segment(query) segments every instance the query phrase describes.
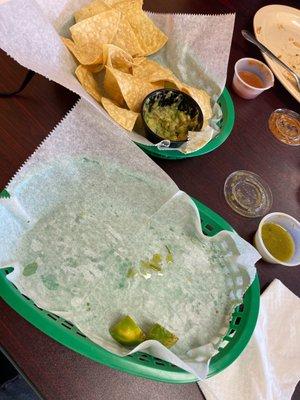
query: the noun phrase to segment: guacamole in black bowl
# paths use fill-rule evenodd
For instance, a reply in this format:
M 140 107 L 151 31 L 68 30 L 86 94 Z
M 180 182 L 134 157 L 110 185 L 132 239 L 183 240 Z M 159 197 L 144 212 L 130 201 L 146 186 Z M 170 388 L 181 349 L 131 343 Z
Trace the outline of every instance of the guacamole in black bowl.
M 155 143 L 165 140 L 171 141 L 170 147 L 178 147 L 187 140 L 189 131 L 200 131 L 203 124 L 203 115 L 201 109 L 195 100 L 190 96 L 178 90 L 172 89 L 159 89 L 149 94 L 145 99 L 142 106 L 142 116 L 146 129 L 149 140 Z

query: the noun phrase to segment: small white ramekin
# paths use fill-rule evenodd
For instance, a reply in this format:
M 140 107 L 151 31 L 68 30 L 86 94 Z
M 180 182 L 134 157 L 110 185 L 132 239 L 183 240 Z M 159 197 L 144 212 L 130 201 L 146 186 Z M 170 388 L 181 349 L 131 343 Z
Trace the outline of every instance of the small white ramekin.
M 261 255 L 264 260 L 270 263 L 276 264 L 280 264 L 285 266 L 292 267 L 297 266 L 300 262 L 300 222 L 295 219 L 287 214 L 279 212 L 275 212 L 267 215 L 261 220 L 256 233 L 254 240 L 255 246 Z M 290 262 L 283 262 L 279 260 L 272 256 L 265 246 L 262 239 L 262 226 L 266 223 L 275 223 L 281 226 L 287 230 L 291 235 L 294 241 L 295 245 L 295 252 Z
M 235 92 L 241 97 L 245 99 L 252 99 L 256 97 L 264 91 L 274 86 L 274 76 L 272 72 L 268 66 L 262 62 L 258 60 L 251 58 L 242 58 L 237 61 L 234 68 L 234 74 L 233 81 L 232 85 Z M 252 86 L 247 83 L 240 77 L 239 72 L 246 71 L 254 73 L 261 78 L 264 85 L 262 88 Z

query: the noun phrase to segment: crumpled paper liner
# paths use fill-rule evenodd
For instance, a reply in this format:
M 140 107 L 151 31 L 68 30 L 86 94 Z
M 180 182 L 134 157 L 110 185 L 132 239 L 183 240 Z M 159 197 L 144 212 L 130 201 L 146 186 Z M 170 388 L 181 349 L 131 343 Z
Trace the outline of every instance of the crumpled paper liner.
M 68 28 L 74 23 L 73 13 L 90 1 L 84 0 L 69 0 L 63 1 L 51 0 L 11 0 L 0 5 L 0 47 L 9 55 L 22 65 L 46 77 L 59 83 L 88 101 L 94 106 L 101 117 L 110 120 L 110 116 L 102 108 L 82 87 L 74 75 L 76 64 L 73 58 L 61 41 L 60 35 L 69 36 Z M 234 23 L 234 14 L 214 15 L 166 14 L 148 13 L 151 19 L 168 35 L 169 39 L 166 45 L 156 54 L 152 58 L 169 67 L 177 77 L 189 85 L 204 88 L 212 95 L 214 106 L 214 114 L 209 127 L 198 134 L 198 139 L 193 138 L 190 142 L 176 149 L 187 153 L 204 146 L 211 138 L 219 132 L 217 121 L 221 118 L 220 108 L 216 102 L 225 85 L 228 60 Z M 151 146 L 154 146 L 148 139 L 134 132 L 129 133 L 114 122 L 114 130 L 130 136 L 131 140 Z M 165 140 L 162 145 L 156 145 L 162 150 L 169 147 Z
M 189 272 L 191 296 L 184 314 L 191 317 L 190 331 L 194 331 L 194 337 L 189 337 L 184 319 L 184 331 L 179 333 L 185 345 L 192 344 L 188 351 L 178 343 L 171 351 L 155 341 L 146 341 L 132 351 L 143 351 L 168 361 L 194 374 L 200 379 L 204 379 L 208 371 L 210 358 L 217 352 L 218 345 L 226 332 L 232 308 L 242 301 L 242 296 L 255 277 L 254 265 L 259 256 L 255 249 L 236 234 L 223 232 L 212 238 L 204 239 L 197 210 L 187 195 L 179 191 L 174 182 L 126 137 L 117 133 L 111 133 L 112 123 L 106 119 L 99 119 L 90 105 L 81 99 L 15 176 L 7 187 L 12 199 L 0 200 L 0 263 L 2 267 L 12 265 L 16 268 L 8 277 L 25 294 L 33 299 L 37 305 L 72 321 L 92 340 L 116 354 L 125 355 L 129 352 L 111 340 L 107 332 L 110 319 L 99 325 L 96 318 L 116 317 L 124 311 L 131 313 L 143 324 L 147 323 L 146 310 L 151 307 L 151 322 L 156 318 L 168 327 L 182 329 L 177 319 L 173 319 L 176 313 L 168 311 L 166 294 L 160 285 L 167 288 L 170 281 L 178 279 L 178 289 Z M 161 297 L 153 296 L 154 303 L 140 305 L 121 303 L 122 307 L 100 314 L 99 308 L 92 319 L 95 327 L 82 311 L 81 297 L 98 293 L 102 287 L 96 275 L 95 282 L 99 283 L 96 288 L 89 283 L 89 290 L 84 286 L 77 288 L 85 293 L 80 293 L 69 301 L 59 302 L 62 297 L 54 295 L 58 287 L 53 287 L 41 295 L 41 288 L 45 290 L 39 280 L 32 281 L 22 275 L 25 259 L 29 251 L 22 252 L 25 236 L 39 225 L 43 218 L 51 214 L 54 222 L 56 207 L 74 203 L 82 199 L 78 204 L 88 204 L 95 207 L 100 200 L 104 207 L 94 209 L 103 211 L 103 221 L 108 221 L 109 247 L 116 241 L 117 250 L 123 248 L 122 257 L 127 258 L 133 255 L 137 260 L 154 252 L 165 241 L 158 238 L 174 238 L 174 253 L 185 270 L 175 263 L 168 271 L 169 281 L 159 281 L 158 278 L 167 279 L 168 275 L 151 277 L 148 289 L 154 293 L 160 293 Z M 123 207 L 124 215 L 117 226 L 113 217 L 106 219 L 109 202 L 113 208 L 115 201 Z M 206 251 L 204 246 L 217 246 L 211 255 L 218 255 L 215 261 L 201 256 L 202 248 Z M 76 286 L 73 281 L 65 292 L 60 288 L 67 297 Z M 220 314 L 212 314 L 206 310 L 212 310 L 214 299 Z M 214 275 L 210 275 L 210 279 L 203 279 L 203 273 L 211 274 L 210 267 L 215 269 Z M 191 277 L 190 268 L 200 268 L 198 273 Z M 156 240 L 151 239 L 150 226 L 154 229 Z M 80 169 L 81 162 L 89 166 L 90 170 Z M 96 271 L 87 265 L 83 272 Z M 142 283 L 138 283 L 137 290 L 145 290 Z M 103 137 L 107 138 L 107 146 L 103 146 Z M 128 239 L 122 247 L 119 240 Z M 46 267 L 47 275 L 54 265 Z M 30 246 L 39 245 L 34 241 L 30 241 Z M 196 319 L 193 310 L 200 311 Z M 125 218 L 128 213 L 133 213 L 131 218 Z M 124 230 L 120 236 L 118 226 Z M 224 268 L 224 277 L 220 272 L 220 268 Z M 129 190 L 121 190 L 123 184 Z M 219 280 L 219 287 L 213 284 Z M 204 293 L 198 291 L 201 286 Z M 127 178 L 130 184 L 125 185 Z M 182 290 L 188 287 L 187 282 Z M 69 249 L 77 249 L 77 245 Z M 129 295 L 130 287 L 126 287 Z M 207 300 L 211 294 L 213 299 Z

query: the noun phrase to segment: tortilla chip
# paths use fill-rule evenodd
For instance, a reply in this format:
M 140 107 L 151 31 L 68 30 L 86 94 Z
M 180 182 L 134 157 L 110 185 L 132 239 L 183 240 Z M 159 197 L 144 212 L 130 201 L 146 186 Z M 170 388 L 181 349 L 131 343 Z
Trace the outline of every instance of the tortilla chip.
M 122 1 L 123 0 L 103 0 L 103 2 L 107 5 L 112 7 L 113 6 L 118 3 Z
M 100 102 L 102 97 L 97 83 L 92 73 L 85 67 L 81 65 L 79 65 L 75 71 L 75 73 L 79 81 L 83 87 L 96 101 Z
M 149 82 L 159 82 L 163 85 L 165 81 L 175 85 L 176 88 L 180 89 L 182 85 L 180 81 L 176 77 L 171 70 L 163 66 L 156 62 L 151 60 L 146 59 L 137 65 L 133 65 L 133 75 L 141 79 L 145 80 Z
M 84 46 L 88 46 L 92 49 L 89 51 L 93 51 L 98 54 L 104 43 L 110 43 L 115 36 L 119 25 L 121 14 L 119 11 L 112 9 L 93 16 L 85 19 L 81 21 L 70 27 L 70 31 L 74 42 L 77 45 Z
M 121 11 L 125 16 L 127 20 L 131 26 L 137 38 L 142 49 L 142 53 L 139 53 L 139 55 L 149 55 L 157 52 L 160 48 L 164 46 L 168 39 L 166 35 L 156 27 L 156 26 L 151 20 L 142 10 L 142 1 L 125 0 L 115 4 L 113 7 Z
M 182 85 L 180 81 L 177 82 L 179 83 L 176 83 L 170 79 L 163 81 L 156 81 L 155 84 L 157 84 L 164 88 L 169 89 L 181 90 Z
M 152 84 L 143 80 L 130 75 L 113 68 L 107 67 L 106 66 L 106 70 L 114 77 L 116 82 L 123 97 L 129 109 L 136 112 L 140 112 L 141 106 L 144 99 L 148 94 L 155 90 L 159 88 L 158 85 Z
M 119 107 L 115 104 L 109 99 L 103 97 L 101 101 L 102 104 L 104 108 L 114 121 L 115 121 L 125 129 L 129 131 L 132 131 L 139 114 L 130 110 Z
M 124 13 L 126 13 L 129 9 L 134 8 L 135 11 L 141 12 L 142 10 L 143 4 L 143 0 L 104 0 L 106 4 L 108 4 L 112 7 Z
M 91 17 L 100 13 L 111 9 L 111 7 L 101 0 L 94 0 L 86 6 L 74 13 L 75 21 L 78 22 L 87 18 Z
M 115 101 L 119 106 L 124 107 L 126 104 L 118 83 L 115 76 L 112 72 L 113 68 L 106 67 L 105 71 L 105 75 L 103 83 L 104 88 L 106 96 Z
M 146 137 L 147 137 L 147 133 L 145 127 L 145 126 L 141 113 L 139 113 L 139 115 L 135 124 L 134 128 L 134 132 L 141 135 L 141 136 Z
M 114 44 L 133 56 L 141 54 L 143 50 L 140 45 L 137 37 L 134 31 L 124 15 L 122 15 L 120 19 L 118 30 L 116 34 L 111 43 Z
M 105 65 L 101 63 L 101 64 L 88 65 L 84 65 L 87 70 L 93 73 L 97 73 L 101 71 L 104 67 Z
M 135 65 L 137 66 L 141 64 L 141 63 L 147 59 L 147 58 L 142 56 L 140 57 L 134 57 L 134 61 L 133 59 Z
M 118 47 L 112 44 L 105 44 L 103 47 L 103 63 L 109 67 L 115 68 L 126 73 L 131 73 L 133 63 L 133 59 L 130 54 L 126 53 L 125 51 Z
M 138 59 L 137 66 L 136 64 L 133 68 L 133 75 L 142 79 L 151 77 L 151 75 L 155 74 L 159 71 L 160 73 L 164 73 L 165 76 L 173 75 L 172 71 L 160 65 L 160 64 L 145 57 L 134 58 L 135 63 Z
M 199 105 L 202 111 L 204 120 L 207 120 L 211 118 L 213 114 L 212 112 L 211 101 L 209 94 L 206 91 L 185 85 L 183 85 L 181 89 L 184 92 L 190 95 Z
M 203 127 L 200 132 L 196 132 L 190 131 L 188 134 L 188 141 L 181 147 L 181 151 L 182 151 L 187 154 L 198 150 L 205 146 L 212 138 L 213 136 L 213 130 L 210 128 L 203 130 Z
M 102 46 L 96 53 L 95 49 L 90 47 L 91 46 L 85 45 L 83 46 L 77 45 L 71 40 L 67 38 L 63 37 L 61 38 L 63 42 L 79 63 L 83 65 L 98 65 L 103 62 Z

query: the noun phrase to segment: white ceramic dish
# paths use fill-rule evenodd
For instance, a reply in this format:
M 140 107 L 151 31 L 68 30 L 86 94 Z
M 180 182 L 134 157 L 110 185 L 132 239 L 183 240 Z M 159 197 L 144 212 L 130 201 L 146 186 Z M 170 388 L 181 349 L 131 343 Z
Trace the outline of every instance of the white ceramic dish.
M 279 264 L 291 267 L 293 267 L 300 264 L 300 222 L 294 218 L 287 214 L 279 212 L 275 212 L 267 215 L 261 220 L 254 238 L 255 246 L 265 261 L 275 264 Z M 295 252 L 290 262 L 283 262 L 278 260 L 274 257 L 269 252 L 266 248 L 263 242 L 261 233 L 262 227 L 265 223 L 271 223 L 271 222 L 279 225 L 286 229 L 290 233 L 293 238 L 295 245 Z
M 254 17 L 253 25 L 256 38 L 269 49 L 278 57 L 300 75 L 300 10 L 291 7 L 280 5 L 269 5 L 258 10 Z M 296 100 L 300 103 L 300 92 L 293 77 L 284 69 L 276 63 L 264 55 L 264 57 L 277 78 Z

